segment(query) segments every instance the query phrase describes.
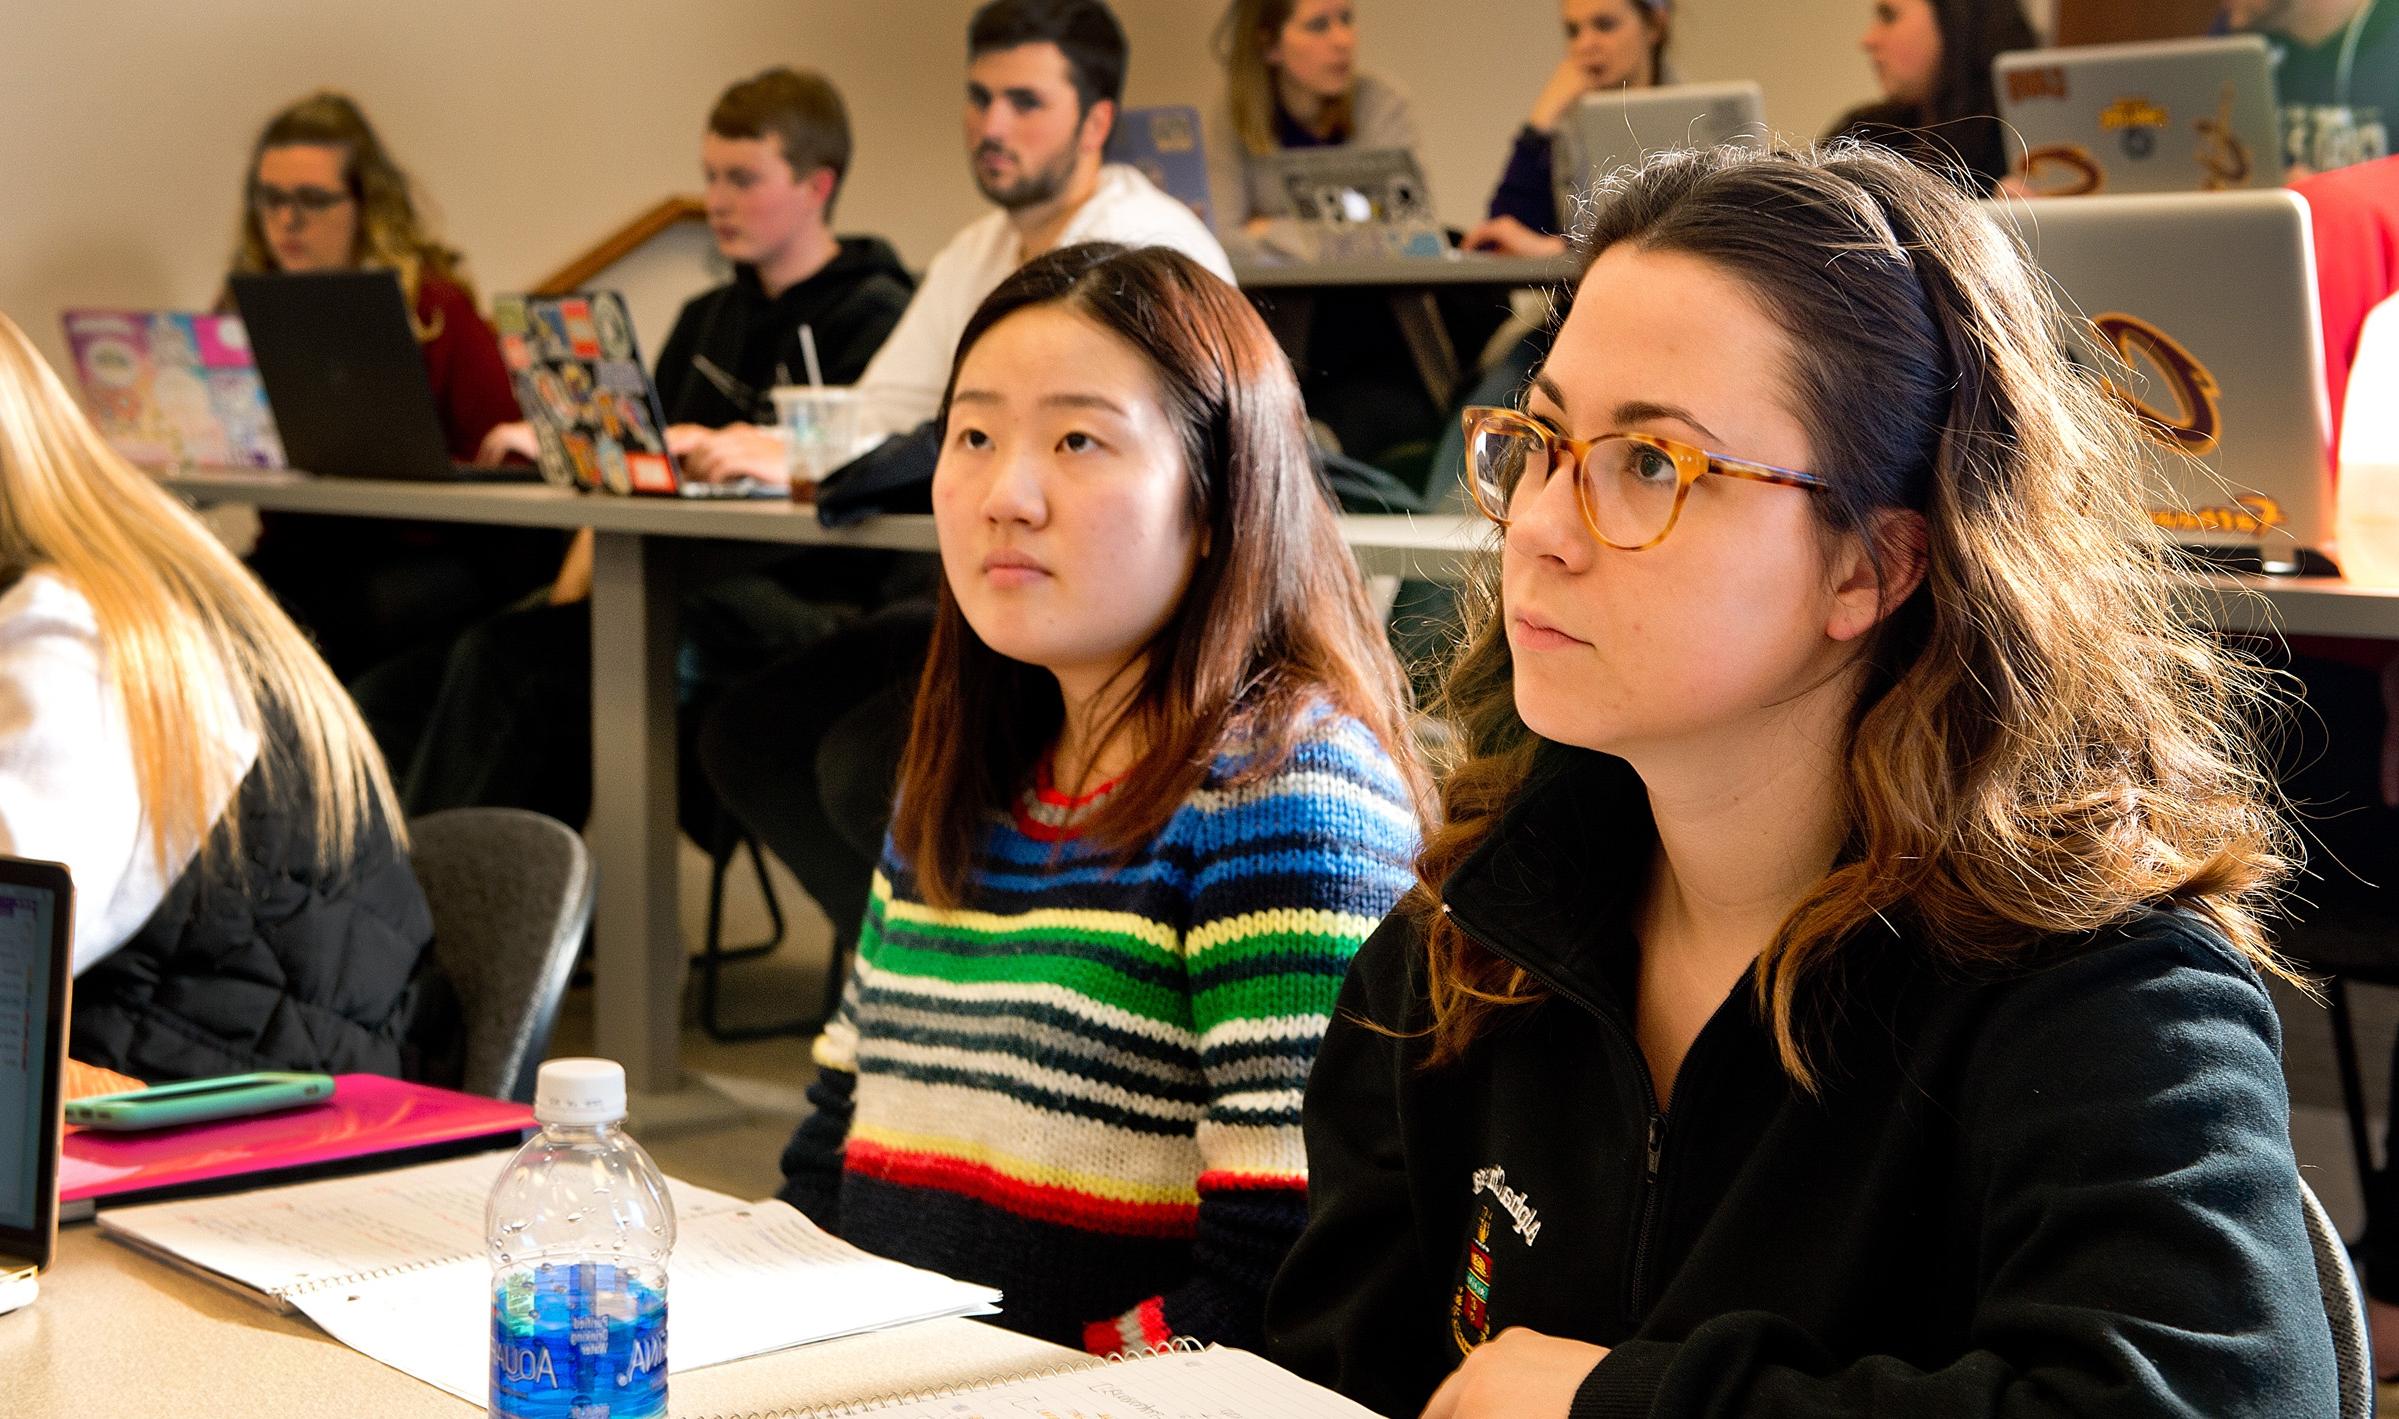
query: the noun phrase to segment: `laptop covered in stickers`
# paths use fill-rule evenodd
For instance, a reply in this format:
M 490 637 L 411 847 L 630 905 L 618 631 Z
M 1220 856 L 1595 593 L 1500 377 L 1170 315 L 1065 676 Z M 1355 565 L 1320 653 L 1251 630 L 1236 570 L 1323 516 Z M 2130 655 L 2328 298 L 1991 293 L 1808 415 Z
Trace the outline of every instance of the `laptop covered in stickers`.
M 662 406 L 641 354 L 628 308 L 619 292 L 597 291 L 556 296 L 500 295 L 494 301 L 494 321 L 520 408 L 536 433 L 542 477 L 554 485 L 616 494 L 700 498 L 782 496 L 781 491 L 746 482 L 713 483 L 685 479 L 667 446 Z

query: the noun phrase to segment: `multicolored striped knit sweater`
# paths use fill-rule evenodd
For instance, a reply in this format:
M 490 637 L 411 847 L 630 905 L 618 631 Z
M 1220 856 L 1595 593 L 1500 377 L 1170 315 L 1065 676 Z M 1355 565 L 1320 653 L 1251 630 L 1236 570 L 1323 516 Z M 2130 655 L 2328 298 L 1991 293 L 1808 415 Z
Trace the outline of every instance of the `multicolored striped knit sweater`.
M 1102 1353 L 1180 1336 L 1257 1346 L 1267 1283 L 1307 1219 L 1300 1098 L 1351 956 L 1407 886 L 1419 829 L 1402 779 L 1379 744 L 1354 720 L 1323 713 L 1275 773 L 1229 790 L 1238 762 L 1225 756 L 1155 841 L 1126 862 L 1088 847 L 1059 825 L 1078 805 L 1040 792 L 986 834 L 960 908 L 937 911 L 917 897 L 911 873 L 888 852 L 874 888 L 842 1010 L 817 1046 L 816 1108 L 784 1155 L 785 1197 L 831 1230 L 869 1250 L 1003 1289 L 1005 1324 Z

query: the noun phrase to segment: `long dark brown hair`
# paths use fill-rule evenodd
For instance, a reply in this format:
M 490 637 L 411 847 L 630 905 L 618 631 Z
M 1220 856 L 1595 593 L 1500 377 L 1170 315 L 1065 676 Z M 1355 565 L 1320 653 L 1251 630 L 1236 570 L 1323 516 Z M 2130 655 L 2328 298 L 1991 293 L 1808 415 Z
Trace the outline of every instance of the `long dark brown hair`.
M 1922 102 L 1880 101 L 1851 112 L 1836 128 L 1836 136 L 1867 138 L 1890 145 L 1921 164 L 1939 169 L 1966 168 L 1978 181 L 1969 185 L 1987 193 L 2007 171 L 2006 130 L 1998 119 L 1992 65 L 1998 54 L 2038 47 L 2038 41 L 2017 0 L 1929 0 L 1941 37 L 1942 55 L 1932 94 Z
M 1844 849 L 1755 964 L 1755 983 L 1787 1073 L 1807 1088 L 1818 1078 L 1810 1046 L 1832 993 L 1817 989 L 1853 933 L 1896 931 L 1955 967 L 2006 967 L 2046 943 L 2090 935 L 2163 903 L 2197 913 L 2266 971 L 2282 973 L 2262 925 L 2272 892 L 2290 871 L 2289 832 L 2262 770 L 2255 737 L 2273 700 L 2259 672 L 2190 624 L 2176 598 L 2192 571 L 2144 514 L 2138 488 L 2154 457 L 2131 412 L 2068 355 L 2067 323 L 2020 250 L 1950 186 L 1888 151 L 1849 143 L 1822 151 L 1670 153 L 1603 185 L 1588 246 L 1594 255 L 1618 244 L 1695 257 L 1738 280 L 1790 337 L 1789 403 L 1805 428 L 1815 467 L 1840 471 L 1816 505 L 1826 534 L 1874 538 L 1892 508 L 1915 511 L 1926 527 L 1925 579 L 1871 637 L 1844 754 Z M 1440 908 L 1443 885 L 1544 771 L 1551 753 L 1518 716 L 1493 564 L 1437 707 L 1458 735 L 1460 760 L 1442 780 L 1443 824 L 1427 838 L 1408 906 L 1426 924 L 1434 1061 L 1454 1060 L 1500 1012 L 1541 997 L 1526 975 L 1460 931 Z
M 1206 549 L 1177 608 L 1133 663 L 1138 679 L 1117 719 L 1097 736 L 1133 735 L 1141 760 L 1083 830 L 1087 841 L 1126 852 L 1153 838 L 1207 777 L 1218 755 L 1238 746 L 1243 783 L 1280 769 L 1317 705 L 1355 717 L 1379 741 L 1412 788 L 1423 784 L 1406 721 L 1407 690 L 1312 458 L 1303 407 L 1293 371 L 1257 313 L 1236 290 L 1178 251 L 1094 243 L 1058 249 L 1022 267 L 985 300 L 960 337 L 950 382 L 980 339 L 1003 320 L 1033 306 L 1057 306 L 1085 318 L 1141 354 L 1155 375 L 1168 419 L 1179 430 L 1192 520 Z M 945 580 L 907 744 L 891 836 L 929 903 L 956 904 L 978 839 L 995 816 L 1007 811 L 1059 734 L 1064 707 L 1050 671 L 997 654 L 968 625 Z

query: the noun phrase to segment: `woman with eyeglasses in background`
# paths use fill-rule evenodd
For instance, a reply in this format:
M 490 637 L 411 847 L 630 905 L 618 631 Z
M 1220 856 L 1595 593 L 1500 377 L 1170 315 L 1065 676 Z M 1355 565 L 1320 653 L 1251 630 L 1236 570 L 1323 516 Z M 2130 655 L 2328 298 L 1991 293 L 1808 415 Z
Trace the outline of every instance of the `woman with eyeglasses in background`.
M 1692 1416 L 2332 1415 L 2337 1374 L 2292 1149 L 2262 913 L 2287 871 L 2287 839 L 2250 738 L 2258 680 L 2182 615 L 2176 558 L 2134 497 L 2144 443 L 2131 414 L 2069 358 L 2064 322 L 2025 257 L 1950 186 L 1880 149 L 1810 153 L 1664 155 L 1601 194 L 1588 271 L 1525 407 L 1468 411 L 1475 501 L 1504 531 L 1443 706 L 1459 740 L 1414 890 L 1355 960 L 1306 1094 L 1311 1221 L 1271 1292 L 1266 1327 L 1278 1359 L 1385 1414 Z
M 480 313 L 459 252 L 435 239 L 419 209 L 420 196 L 351 97 L 326 89 L 303 98 L 269 118 L 254 147 L 246 174 L 243 212 L 231 268 L 234 273 L 294 273 L 378 269 L 394 271 L 410 310 L 450 455 L 471 462 L 487 433 L 519 413 L 494 332 Z M 283 514 L 262 515 L 262 533 L 251 564 L 344 678 L 417 644 L 454 633 L 538 586 L 556 566 L 560 538 L 547 532 Z
M 1567 249 L 1567 220 L 1558 207 L 1558 162 L 1563 152 L 1571 162 L 1572 144 L 1560 148 L 1559 130 L 1573 106 L 1586 95 L 1652 87 L 1669 81 L 1665 62 L 1672 10 L 1671 0 L 1561 0 L 1559 9 L 1567 52 L 1536 98 L 1524 126 L 1519 131 L 1484 221 L 1465 236 L 1465 247 L 1514 255 L 1559 255 Z M 1570 174 L 1579 189 L 1587 175 Z
M 2017 0 L 1873 0 L 1868 27 L 1860 40 L 1884 96 L 1851 111 L 1836 122 L 1827 137 L 1866 138 L 1892 147 L 1921 164 L 1943 173 L 1976 196 L 1989 195 L 2010 171 L 2006 131 L 1997 116 L 1992 64 L 1999 53 L 2038 47 L 2038 41 Z

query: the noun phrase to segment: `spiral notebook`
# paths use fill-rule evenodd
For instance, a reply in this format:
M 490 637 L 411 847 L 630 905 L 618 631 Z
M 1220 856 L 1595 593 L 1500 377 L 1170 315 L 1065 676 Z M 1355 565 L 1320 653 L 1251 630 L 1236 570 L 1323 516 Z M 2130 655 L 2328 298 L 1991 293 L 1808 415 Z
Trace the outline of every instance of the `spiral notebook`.
M 483 1240 L 483 1206 L 500 1164 L 485 1156 L 231 1195 L 102 1211 L 98 1226 L 114 1238 L 283 1310 L 296 1310 L 355 1350 L 480 1406 L 486 1402 L 490 1329 L 490 1273 Z M 929 1319 L 993 1313 L 999 1293 L 867 1254 L 823 1232 L 781 1201 L 750 1202 L 670 1179 L 679 1235 L 669 1266 L 669 1373 Z
M 1046 1419 L 1067 1414 L 1082 1419 L 1374 1419 L 1372 1411 L 1243 1350 L 1179 1341 L 1172 1346 L 1129 1359 L 1094 1360 L 1008 1381 L 870 1399 L 860 1403 L 709 1416 L 713 1419 L 845 1419 L 853 1415 L 878 1419 Z

